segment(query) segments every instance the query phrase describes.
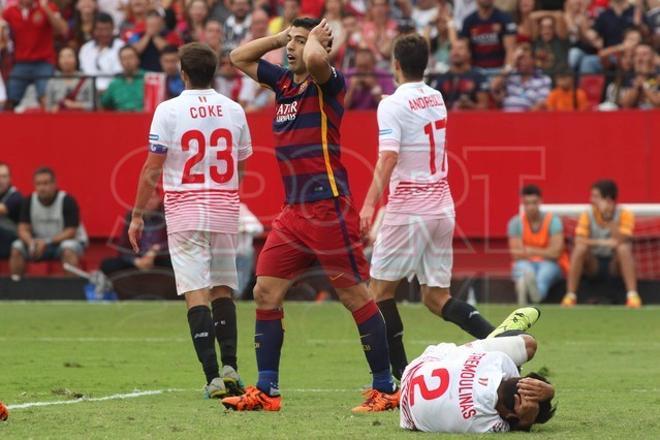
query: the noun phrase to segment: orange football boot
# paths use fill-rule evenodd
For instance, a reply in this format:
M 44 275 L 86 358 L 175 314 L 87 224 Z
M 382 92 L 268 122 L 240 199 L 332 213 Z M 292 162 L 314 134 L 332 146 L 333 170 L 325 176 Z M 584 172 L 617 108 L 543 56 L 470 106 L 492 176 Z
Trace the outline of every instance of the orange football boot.
M 244 395 L 229 397 L 222 399 L 221 403 L 228 409 L 239 411 L 256 411 L 260 410 L 269 411 L 279 411 L 281 407 L 282 396 L 270 396 L 254 386 L 248 386 L 246 389 Z
M 379 391 L 374 389 L 370 389 L 363 393 L 366 399 L 364 403 L 352 409 L 352 413 L 356 414 L 372 412 L 379 412 L 391 410 L 398 408 L 400 396 L 400 389 L 398 389 L 394 392 L 390 394 Z

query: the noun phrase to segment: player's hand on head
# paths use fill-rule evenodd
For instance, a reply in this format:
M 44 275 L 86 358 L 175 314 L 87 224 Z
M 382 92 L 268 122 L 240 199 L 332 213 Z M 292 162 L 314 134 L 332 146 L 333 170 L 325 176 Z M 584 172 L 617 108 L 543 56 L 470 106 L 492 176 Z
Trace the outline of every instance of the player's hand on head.
M 331 48 L 332 42 L 332 31 L 329 24 L 325 18 L 319 24 L 310 31 L 310 37 L 315 37 L 323 47 L 327 49 Z
M 519 394 L 514 395 L 514 411 L 518 419 L 517 427 L 524 428 L 528 428 L 533 424 L 537 417 L 540 409 L 537 401 L 526 397 Z
M 130 223 L 128 233 L 130 243 L 134 252 L 139 254 L 139 241 L 141 237 L 144 226 L 144 221 L 142 217 L 133 216 Z
M 552 385 L 534 378 L 522 378 L 518 383 L 518 391 L 520 395 L 528 399 L 538 401 L 544 401 L 554 397 L 554 388 Z

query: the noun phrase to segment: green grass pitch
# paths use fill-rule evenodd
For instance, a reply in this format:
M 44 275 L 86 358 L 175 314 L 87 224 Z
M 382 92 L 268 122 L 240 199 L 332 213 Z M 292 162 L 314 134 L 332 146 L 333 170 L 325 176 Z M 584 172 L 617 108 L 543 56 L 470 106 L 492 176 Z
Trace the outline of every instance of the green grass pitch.
M 217 401 L 202 400 L 203 377 L 191 344 L 183 304 L 169 302 L 97 304 L 75 303 L 22 303 L 0 302 L 0 400 L 10 405 L 60 401 L 54 405 L 12 409 L 8 422 L 0 423 L 0 439 L 54 438 L 61 439 L 189 438 L 258 439 L 352 439 L 427 438 L 426 434 L 404 432 L 398 428 L 398 412 L 353 417 L 349 409 L 361 401 L 359 389 L 371 381 L 351 316 L 339 304 L 288 303 L 285 308 L 286 335 L 281 368 L 281 386 L 285 400 L 281 413 L 226 413 Z M 537 357 L 525 367 L 525 372 L 545 367 L 557 389 L 558 413 L 549 424 L 535 428 L 533 434 L 509 434 L 496 436 L 541 439 L 660 439 L 660 309 L 649 307 L 639 310 L 608 307 L 579 307 L 571 311 L 544 305 L 541 319 L 532 332 L 540 342 Z M 431 315 L 421 305 L 401 305 L 409 357 L 415 357 L 429 344 L 443 341 L 464 342 L 469 339 L 460 329 Z M 254 318 L 253 304 L 239 304 L 239 364 L 247 383 L 255 381 L 255 361 L 252 345 Z M 480 305 L 481 312 L 495 324 L 506 316 L 512 306 Z M 158 391 L 162 393 L 119 400 L 116 395 L 142 391 Z M 81 395 L 95 400 L 64 404 Z

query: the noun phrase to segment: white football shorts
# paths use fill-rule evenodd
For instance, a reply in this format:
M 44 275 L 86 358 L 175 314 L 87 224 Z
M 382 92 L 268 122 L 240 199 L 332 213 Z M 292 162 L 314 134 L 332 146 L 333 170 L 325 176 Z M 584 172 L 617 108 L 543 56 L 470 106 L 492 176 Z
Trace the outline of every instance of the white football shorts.
M 236 262 L 237 234 L 233 234 L 204 231 L 183 231 L 168 234 L 168 242 L 171 259 L 175 275 L 176 285 L 178 295 L 182 295 L 190 291 L 221 286 L 227 286 L 235 290 L 238 288 Z
M 375 242 L 371 264 L 370 277 L 385 281 L 396 281 L 406 278 L 411 279 L 415 274 L 421 285 L 446 288 L 450 286 L 453 261 L 452 241 L 455 223 L 455 218 L 451 217 L 432 219 L 417 217 L 414 221 L 408 224 L 397 225 L 383 224 L 379 231 Z

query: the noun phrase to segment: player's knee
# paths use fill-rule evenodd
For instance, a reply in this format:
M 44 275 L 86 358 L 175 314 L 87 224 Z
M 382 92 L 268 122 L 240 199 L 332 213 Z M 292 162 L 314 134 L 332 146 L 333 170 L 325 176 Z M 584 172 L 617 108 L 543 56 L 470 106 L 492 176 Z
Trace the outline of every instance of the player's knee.
M 273 304 L 274 293 L 266 286 L 261 282 L 258 281 L 255 286 L 253 292 L 254 300 L 257 306 L 261 308 L 273 308 L 276 306 Z
M 525 348 L 527 353 L 527 357 L 528 361 L 532 359 L 534 356 L 536 352 L 537 348 L 537 343 L 535 339 L 530 335 L 522 335 L 523 338 L 525 342 Z

